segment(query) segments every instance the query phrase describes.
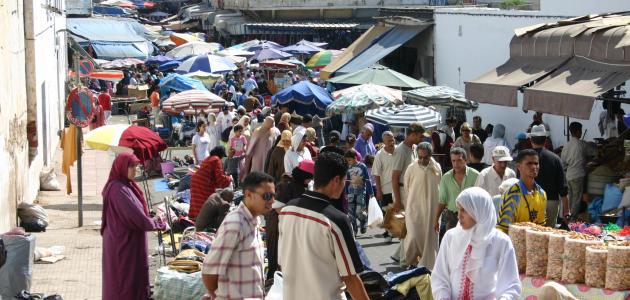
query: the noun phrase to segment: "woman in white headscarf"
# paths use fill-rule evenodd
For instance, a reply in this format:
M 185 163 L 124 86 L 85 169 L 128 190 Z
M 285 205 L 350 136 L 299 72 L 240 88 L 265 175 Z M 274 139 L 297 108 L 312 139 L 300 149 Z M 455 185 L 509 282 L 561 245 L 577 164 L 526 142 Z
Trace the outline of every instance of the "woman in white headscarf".
M 207 126 L 206 133 L 208 134 L 210 141 L 209 145 L 209 149 L 213 149 L 217 146 L 220 145 L 220 136 L 219 127 L 216 122 L 216 116 L 214 113 L 210 113 L 207 117 Z
M 500 146 L 504 146 L 511 149 L 505 136 L 505 132 L 506 128 L 503 124 L 498 124 L 493 127 L 492 136 L 487 138 L 483 143 L 484 149 L 484 156 L 482 161 L 488 165 L 492 165 L 493 163 L 492 156 L 492 152 L 495 147 Z
M 303 128 L 296 128 L 291 139 L 291 149 L 285 153 L 284 161 L 285 173 L 291 174 L 292 170 L 299 165 L 302 160 L 312 160 L 310 153 L 305 146 L 307 141 L 306 136 L 306 129 L 302 127 Z
M 473 187 L 463 191 L 457 198 L 458 216 L 459 222 L 457 226 L 446 233 L 442 241 L 431 279 L 433 298 L 439 300 L 497 299 L 502 300 L 518 299 L 521 292 L 521 283 L 519 277 L 514 250 L 510 238 L 505 234 L 495 229 L 497 219 L 491 197 L 484 189 Z

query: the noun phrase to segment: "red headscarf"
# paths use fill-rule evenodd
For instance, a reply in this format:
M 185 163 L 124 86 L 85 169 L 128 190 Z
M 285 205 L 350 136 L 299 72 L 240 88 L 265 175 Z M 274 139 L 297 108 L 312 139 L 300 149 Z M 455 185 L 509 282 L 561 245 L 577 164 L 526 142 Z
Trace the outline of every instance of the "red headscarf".
M 117 155 L 117 156 L 113 163 L 109 176 L 107 183 L 106 183 L 102 193 L 103 199 L 107 198 L 106 195 L 108 194 L 113 182 L 117 181 L 126 185 L 131 188 L 135 196 L 139 199 L 143 206 L 146 214 L 149 215 L 149 211 L 148 206 L 146 200 L 143 195 L 141 188 L 132 180 L 128 179 L 128 168 L 131 166 L 135 166 L 139 164 L 140 160 L 132 153 L 122 153 Z

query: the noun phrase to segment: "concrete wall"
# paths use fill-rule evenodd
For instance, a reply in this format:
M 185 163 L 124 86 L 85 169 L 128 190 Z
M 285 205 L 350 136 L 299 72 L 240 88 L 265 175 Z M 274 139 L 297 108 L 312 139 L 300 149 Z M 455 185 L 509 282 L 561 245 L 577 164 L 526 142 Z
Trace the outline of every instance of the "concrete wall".
M 548 14 L 576 15 L 574 16 L 599 13 L 628 11 L 630 8 L 630 1 L 626 0 L 540 0 L 540 9 L 543 13 Z
M 446 85 L 464 92 L 464 82 L 471 80 L 492 69 L 504 63 L 509 57 L 509 42 L 513 35 L 513 29 L 544 22 L 553 22 L 563 18 L 539 12 L 458 9 L 446 8 L 437 10 L 435 16 L 435 67 L 436 85 Z M 468 120 L 472 122 L 472 115 L 480 115 L 486 123 L 501 123 L 507 126 L 507 136 L 511 143 L 515 143 L 515 137 L 518 132 L 524 132 L 532 120 L 533 112 L 525 113 L 521 110 L 523 99 L 519 99 L 518 107 L 513 108 L 486 104 L 481 104 L 479 110 L 468 114 Z M 567 139 L 563 134 L 564 128 L 564 117 L 548 115 L 544 115 L 543 120 L 550 125 L 554 146 L 561 146 Z M 600 136 L 597 127 L 597 120 L 601 110 L 601 102 L 596 101 L 589 121 L 579 120 L 588 131 L 586 138 L 590 140 Z M 630 107 L 623 107 L 628 112 Z
M 16 225 L 16 205 L 25 198 L 24 192 L 28 181 L 28 145 L 26 139 L 26 129 L 27 117 L 25 73 L 24 12 L 21 0 L 5 0 L 0 8 L 0 60 L 1 71 L 0 75 L 0 169 L 3 173 L 0 177 L 0 232 L 5 232 Z
M 37 136 L 37 148 L 31 148 L 31 160 L 28 174 L 29 182 L 24 201 L 31 202 L 36 198 L 39 188 L 39 175 L 43 167 L 54 165 L 53 158 L 59 142 L 58 132 L 63 126 L 63 106 L 65 102 L 65 92 L 64 85 L 66 78 L 66 50 L 65 33 L 59 30 L 65 29 L 65 16 L 45 7 L 46 0 L 24 1 L 25 21 L 26 55 L 26 92 L 28 107 L 28 121 L 35 120 Z M 58 7 L 59 11 L 63 11 L 63 7 Z

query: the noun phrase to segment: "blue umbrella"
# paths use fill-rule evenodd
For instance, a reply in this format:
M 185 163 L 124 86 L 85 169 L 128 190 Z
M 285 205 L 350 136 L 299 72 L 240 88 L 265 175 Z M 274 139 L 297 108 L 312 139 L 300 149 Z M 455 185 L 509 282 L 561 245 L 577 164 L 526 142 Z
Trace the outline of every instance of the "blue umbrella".
M 248 51 L 256 52 L 265 48 L 281 49 L 283 46 L 275 42 L 263 40 L 261 41 L 257 41 L 257 43 L 254 43 L 246 46 L 242 49 Z
M 312 44 L 312 43 L 305 40 L 301 40 L 301 41 L 293 45 L 282 48 L 281 50 L 289 53 L 296 54 L 312 54 L 317 53 L 324 50 L 325 49 L 323 49 Z
M 198 71 L 203 71 L 209 73 L 225 73 L 236 70 L 237 66 L 230 60 L 226 58 L 216 55 L 206 54 L 195 56 L 190 58 L 181 63 L 181 65 L 177 68 L 176 72 L 181 73 L 188 73 Z
M 145 62 L 145 64 L 156 64 L 160 65 L 174 60 L 173 58 L 166 56 L 160 55 L 156 55 L 158 56 L 150 56 Z
M 301 81 L 293 85 L 282 90 L 272 97 L 272 105 L 275 106 L 279 104 L 288 105 L 290 110 L 295 110 L 299 115 L 310 114 L 316 114 L 320 116 L 325 116 L 326 107 L 331 104 L 333 100 L 329 93 L 323 88 L 308 81 Z
M 166 71 L 174 69 L 178 67 L 182 63 L 176 60 L 174 60 L 172 61 L 166 62 L 159 65 L 158 68 L 159 71 Z
M 195 89 L 204 91 L 208 91 L 201 81 L 180 75 L 175 73 L 172 73 L 161 79 L 159 84 L 160 88 L 160 95 L 168 95 L 171 89 L 179 92 Z
M 292 54 L 284 52 L 280 50 L 272 48 L 264 48 L 259 51 L 257 51 L 255 55 L 252 58 L 252 60 L 263 61 L 268 60 L 279 59 L 283 59 L 288 58 L 292 56 Z

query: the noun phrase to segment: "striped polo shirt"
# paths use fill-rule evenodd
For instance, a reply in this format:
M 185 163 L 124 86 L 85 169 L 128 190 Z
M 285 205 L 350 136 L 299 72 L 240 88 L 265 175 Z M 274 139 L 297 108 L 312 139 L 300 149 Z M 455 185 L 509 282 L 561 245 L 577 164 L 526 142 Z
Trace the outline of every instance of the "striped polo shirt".
M 299 198 L 292 200 L 282 210 L 279 215 L 279 250 L 278 257 L 283 273 L 283 291 L 284 299 L 302 299 L 306 298 L 314 300 L 346 299 L 344 293 L 345 286 L 340 277 L 355 275 L 364 270 L 357 250 L 351 225 L 347 216 L 332 206 L 328 197 L 319 193 L 308 191 Z

